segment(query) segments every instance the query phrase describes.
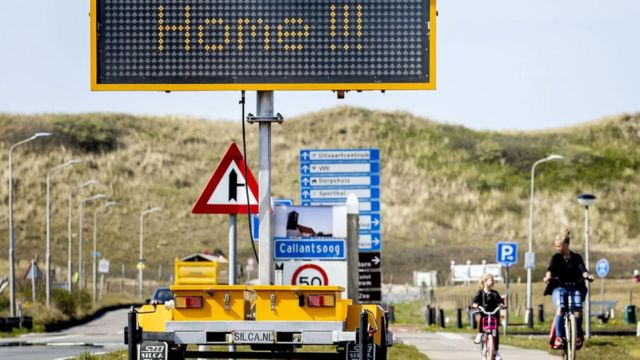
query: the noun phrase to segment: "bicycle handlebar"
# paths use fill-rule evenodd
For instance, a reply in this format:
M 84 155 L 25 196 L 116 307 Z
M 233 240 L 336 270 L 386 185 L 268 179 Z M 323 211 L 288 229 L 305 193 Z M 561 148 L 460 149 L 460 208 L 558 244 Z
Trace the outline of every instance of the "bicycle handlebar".
M 478 309 L 477 307 L 476 312 L 481 312 L 485 314 L 486 315 L 495 315 L 501 308 L 502 307 L 497 307 L 496 309 L 491 312 L 487 312 L 482 306 L 478 306 Z
M 578 285 L 586 280 L 590 282 L 594 282 L 594 279 L 590 277 L 584 278 L 581 279 L 575 282 L 568 282 L 560 281 L 559 277 L 552 277 L 548 280 L 552 281 L 556 281 L 560 286 L 565 287 L 574 287 Z

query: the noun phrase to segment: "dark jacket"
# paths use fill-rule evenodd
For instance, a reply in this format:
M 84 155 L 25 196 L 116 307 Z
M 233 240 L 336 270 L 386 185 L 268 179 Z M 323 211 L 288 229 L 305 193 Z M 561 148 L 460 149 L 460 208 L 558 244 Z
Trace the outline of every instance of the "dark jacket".
M 473 298 L 473 303 L 483 307 L 488 313 L 493 311 L 502 304 L 504 304 L 503 300 L 500 295 L 497 291 L 493 290 L 489 293 L 484 292 L 481 288 Z
M 547 269 L 551 274 L 552 277 L 556 277 L 560 280 L 551 280 L 547 285 L 544 292 L 544 296 L 551 295 L 554 289 L 561 287 L 559 282 L 579 282 L 583 277 L 583 272 L 588 272 L 586 268 L 582 256 L 570 250 L 570 255 L 568 259 L 565 259 L 562 254 L 558 253 L 553 255 Z M 581 292 L 583 299 L 587 292 L 586 283 L 582 281 L 574 287 Z

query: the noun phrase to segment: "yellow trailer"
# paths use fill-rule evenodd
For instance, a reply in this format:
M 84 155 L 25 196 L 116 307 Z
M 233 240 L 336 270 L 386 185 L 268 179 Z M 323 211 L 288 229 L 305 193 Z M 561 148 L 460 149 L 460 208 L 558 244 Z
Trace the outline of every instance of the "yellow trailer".
M 342 298 L 343 288 L 334 286 L 217 285 L 213 277 L 208 276 L 215 266 L 176 261 L 175 284 L 170 287 L 174 294 L 174 299 L 163 304 L 145 305 L 130 314 L 130 328 L 135 330 L 127 333 L 128 341 L 134 345 L 139 344 L 136 356 L 141 359 L 229 358 L 256 359 L 267 358 L 290 359 L 341 359 L 386 360 L 387 347 L 392 345 L 392 336 L 388 330 L 384 311 L 380 306 L 373 304 L 353 304 L 352 300 Z M 332 351 L 316 352 L 299 352 L 301 348 L 309 345 L 324 345 Z M 193 345 L 224 346 L 225 351 L 196 351 Z M 230 344 L 235 346 L 235 350 L 226 351 Z

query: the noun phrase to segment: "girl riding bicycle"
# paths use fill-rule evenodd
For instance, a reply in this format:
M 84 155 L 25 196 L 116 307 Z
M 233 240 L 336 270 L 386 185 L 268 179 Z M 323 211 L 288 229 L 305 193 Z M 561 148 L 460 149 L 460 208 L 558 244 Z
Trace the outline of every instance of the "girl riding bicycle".
M 583 280 L 593 280 L 586 268 L 582 257 L 578 254 L 569 250 L 569 246 L 571 241 L 571 234 L 569 230 L 565 230 L 556 237 L 555 246 L 556 254 L 553 255 L 543 281 L 547 284 L 544 295 L 552 295 L 552 299 L 556 309 L 556 314 L 554 323 L 555 329 L 555 339 L 553 345 L 556 348 L 561 348 L 565 337 L 563 321 L 563 314 L 564 310 L 575 312 L 577 329 L 576 349 L 581 349 L 583 342 L 582 315 L 582 304 L 587 292 L 587 288 Z M 573 303 L 573 309 L 566 309 L 568 302 Z M 563 286 L 560 284 L 572 283 L 572 286 Z
M 493 275 L 487 273 L 482 276 L 480 280 L 480 289 L 474 297 L 473 299 L 472 308 L 476 309 L 481 305 L 488 313 L 492 312 L 499 307 L 504 307 L 504 301 L 500 295 L 493 287 L 495 283 Z M 483 333 L 484 333 L 483 325 L 483 320 L 487 315 L 479 312 L 478 321 L 478 333 L 473 343 L 480 344 L 481 342 Z M 498 337 L 498 332 L 496 332 L 495 343 L 495 349 L 496 351 L 495 360 L 501 360 L 501 357 L 498 351 L 499 338 Z

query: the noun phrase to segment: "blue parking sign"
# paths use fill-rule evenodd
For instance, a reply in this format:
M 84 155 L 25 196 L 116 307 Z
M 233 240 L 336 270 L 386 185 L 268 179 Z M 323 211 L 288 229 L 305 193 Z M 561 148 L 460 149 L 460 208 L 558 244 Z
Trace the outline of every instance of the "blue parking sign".
M 497 245 L 497 250 L 496 255 L 497 263 L 506 266 L 510 266 L 516 264 L 518 260 L 518 247 L 517 243 L 513 242 L 498 242 Z

